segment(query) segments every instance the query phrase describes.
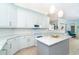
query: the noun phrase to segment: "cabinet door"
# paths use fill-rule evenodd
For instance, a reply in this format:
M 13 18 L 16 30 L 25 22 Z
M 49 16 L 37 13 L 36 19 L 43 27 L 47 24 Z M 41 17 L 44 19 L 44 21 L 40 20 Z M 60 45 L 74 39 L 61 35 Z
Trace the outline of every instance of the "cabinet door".
M 0 55 L 6 55 L 7 54 L 7 50 L 3 49 L 1 50 L 0 51 Z
M 40 21 L 36 19 L 40 16 L 37 16 L 37 13 L 33 11 L 27 10 L 26 15 L 26 20 L 27 18 L 26 23 L 26 24 L 28 28 L 34 28 L 34 25 L 38 25 L 37 21 Z
M 9 48 L 10 50 L 10 45 L 7 43 L 6 43 L 0 52 L 0 55 L 7 55 L 8 53 Z
M 21 28 L 25 28 L 26 26 L 26 19 L 27 21 L 26 16 L 26 11 L 24 9 L 18 8 L 17 9 L 17 27 Z
M 17 52 L 18 45 L 16 44 L 18 44 L 16 40 L 17 39 L 10 39 L 8 42 L 8 43 L 10 46 L 7 53 L 10 55 L 15 54 L 13 53 Z
M 5 3 L 0 3 L 0 27 L 4 27 L 2 28 L 7 27 L 9 27 L 8 21 L 9 23 L 8 16 L 8 11 L 7 13 L 8 9 L 8 5 Z
M 19 37 L 18 42 L 19 40 L 20 45 L 19 43 L 20 46 L 20 49 L 26 48 L 27 46 L 27 38 L 23 37 Z
M 16 6 L 15 6 L 12 4 L 8 4 L 8 14 L 9 26 L 12 27 L 16 27 L 17 19 L 17 11 Z
M 38 24 L 40 28 L 49 28 L 49 20 L 48 16 L 43 15 L 41 14 L 37 14 L 38 18 L 37 19 L 37 24 Z
M 5 50 L 6 55 L 8 55 L 8 52 L 10 48 L 10 44 L 8 44 L 8 42 L 4 45 L 3 50 Z
M 20 49 L 26 48 L 32 46 L 34 46 L 34 41 L 32 37 L 26 36 L 24 37 L 20 37 L 19 39 L 20 45 Z
M 38 17 L 40 17 L 36 15 L 38 14 L 30 10 L 21 8 L 17 8 L 17 20 L 18 18 L 17 23 L 18 24 L 17 27 L 24 28 L 33 28 L 35 24 L 36 26 L 37 23 L 36 22 Z
M 0 27 L 6 28 L 9 27 L 15 27 L 16 26 L 16 22 L 17 12 L 15 11 L 17 11 L 15 6 L 13 4 L 7 3 L 0 3 Z
M 28 47 L 33 46 L 34 46 L 34 44 L 35 42 L 33 37 L 29 36 L 25 38 L 27 38 L 27 45 Z

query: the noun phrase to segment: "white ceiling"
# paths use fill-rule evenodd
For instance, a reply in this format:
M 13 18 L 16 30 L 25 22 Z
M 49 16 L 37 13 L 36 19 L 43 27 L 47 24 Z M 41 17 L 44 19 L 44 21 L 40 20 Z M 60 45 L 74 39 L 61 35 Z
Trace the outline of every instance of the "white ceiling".
M 31 4 L 27 3 L 20 3 L 16 4 L 16 5 L 26 8 L 31 9 L 38 12 L 42 13 L 47 15 L 49 11 L 49 9 L 51 5 L 55 5 L 57 10 L 57 11 L 61 9 L 64 11 L 65 18 L 71 18 L 69 19 L 73 18 L 71 19 L 79 18 L 79 4 L 77 3 L 55 3 L 51 4 L 41 3 L 36 4 L 38 3 L 29 3 Z
M 26 3 L 28 4 L 24 3 L 20 3 L 16 4 L 16 5 L 26 8 L 31 9 L 38 12 L 45 14 L 47 14 L 49 9 L 50 4 L 41 4 L 43 3 L 39 4 L 35 3 L 37 4 L 33 3 L 30 4 Z

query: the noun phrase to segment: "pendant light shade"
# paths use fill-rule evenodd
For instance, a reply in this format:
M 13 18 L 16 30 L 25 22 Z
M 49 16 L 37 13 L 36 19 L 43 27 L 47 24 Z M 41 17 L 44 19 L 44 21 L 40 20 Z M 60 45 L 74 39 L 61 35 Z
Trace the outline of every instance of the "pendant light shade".
M 50 6 L 49 10 L 49 14 L 54 14 L 56 9 L 57 8 L 53 5 L 51 6 Z
M 63 17 L 64 13 L 63 14 L 63 10 L 59 10 L 61 11 L 58 11 L 58 16 L 59 18 Z

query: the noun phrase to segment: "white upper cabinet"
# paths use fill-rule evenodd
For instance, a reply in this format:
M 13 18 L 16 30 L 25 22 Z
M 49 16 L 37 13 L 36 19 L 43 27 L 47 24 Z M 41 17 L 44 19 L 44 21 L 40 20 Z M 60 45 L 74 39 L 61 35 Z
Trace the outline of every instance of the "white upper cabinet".
M 16 8 L 13 4 L 8 4 L 8 15 L 9 25 L 11 28 L 15 28 L 17 24 L 17 8 L 16 10 L 17 6 Z
M 47 16 L 44 15 L 34 11 L 27 9 L 21 8 L 17 8 L 17 27 L 24 28 L 35 28 L 34 25 L 39 25 L 39 28 L 48 28 L 49 24 L 49 20 Z
M 15 27 L 16 25 L 15 26 L 16 20 L 16 16 L 17 18 L 16 14 L 17 16 L 16 11 L 17 11 L 15 7 L 11 4 L 5 3 L 0 3 L 0 28 L 4 28 Z
M 26 17 L 27 15 L 26 11 L 24 9 L 18 8 L 17 9 L 17 27 L 19 28 L 23 28 L 27 27 L 26 23 L 27 23 L 26 19 L 27 21 L 29 17 Z
M 8 18 L 8 11 L 7 13 L 8 9 L 8 6 L 4 3 L 0 3 L 0 27 L 8 27 L 9 26 L 8 21 L 9 21 Z
M 32 14 L 34 13 L 26 9 L 18 8 L 17 9 L 17 27 L 24 28 L 33 28 L 33 27 L 36 22 L 36 15 Z
M 40 14 L 39 13 L 37 20 L 37 24 L 38 24 L 40 28 L 49 28 L 49 20 L 48 16 L 47 16 Z
M 39 25 L 39 28 L 48 28 L 49 26 L 49 20 L 47 16 L 42 14 L 29 9 L 22 8 L 15 5 L 11 3 L 0 3 L 0 28 L 35 28 L 34 25 Z

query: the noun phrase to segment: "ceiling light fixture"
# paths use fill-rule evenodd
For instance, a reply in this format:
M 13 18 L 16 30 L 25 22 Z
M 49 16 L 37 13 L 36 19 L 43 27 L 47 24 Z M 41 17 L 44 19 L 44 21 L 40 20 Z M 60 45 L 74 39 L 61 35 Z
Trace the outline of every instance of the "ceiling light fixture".
M 59 11 L 58 12 L 58 16 L 59 18 L 63 17 L 64 14 L 62 10 L 61 10 Z
M 49 14 L 54 14 L 56 9 L 57 8 L 53 5 L 51 6 L 50 6 L 49 10 Z

